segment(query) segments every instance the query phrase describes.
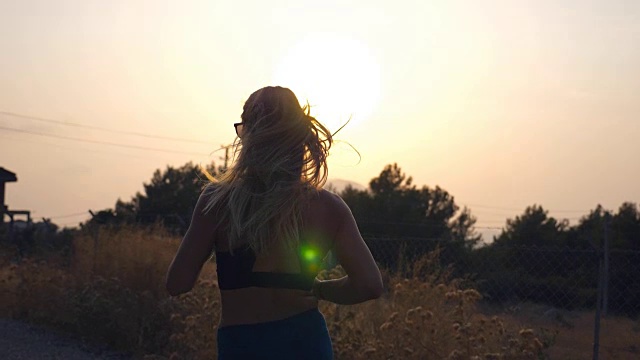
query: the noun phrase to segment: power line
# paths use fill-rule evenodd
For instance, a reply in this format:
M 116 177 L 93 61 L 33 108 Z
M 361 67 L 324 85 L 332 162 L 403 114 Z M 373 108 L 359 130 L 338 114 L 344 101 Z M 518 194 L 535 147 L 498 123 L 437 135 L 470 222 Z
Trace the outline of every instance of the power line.
M 163 136 L 159 135 L 153 135 L 131 131 L 119 130 L 90 125 L 58 120 L 26 115 L 4 111 L 0 111 L 0 114 L 9 116 L 50 123 L 67 126 L 84 128 L 103 131 L 120 134 L 125 134 L 157 139 L 185 142 L 193 143 L 208 144 L 208 145 L 212 142 L 201 140 L 181 138 Z
M 483 205 L 469 204 L 462 204 L 463 206 L 481 208 L 500 210 L 509 211 L 523 211 L 524 209 L 519 208 L 499 207 Z M 590 211 L 578 210 L 559 210 L 545 209 L 550 212 L 561 213 L 587 213 Z
M 69 222 L 61 224 L 55 224 L 63 228 L 66 227 L 74 226 L 78 226 L 81 222 L 80 221 L 77 221 L 73 222 Z
M 79 151 L 78 148 L 67 147 L 62 145 L 49 142 L 45 141 L 39 141 L 35 139 L 24 139 L 14 138 L 10 136 L 2 135 L 1 137 L 8 140 L 18 142 L 22 144 L 26 143 L 41 144 L 46 145 L 50 147 L 54 147 L 71 151 Z M 109 151 L 104 151 L 92 149 L 79 149 L 84 153 L 89 153 L 104 154 L 120 156 L 120 157 L 124 156 L 128 159 L 136 158 L 137 159 L 160 159 L 159 155 L 155 155 L 150 156 L 140 155 L 124 154 L 119 152 Z
M 80 212 L 78 213 L 68 214 L 52 216 L 48 217 L 51 219 L 59 219 L 66 218 L 83 215 L 88 215 L 88 213 L 86 212 Z
M 202 156 L 207 156 L 208 154 L 189 152 L 180 151 L 157 148 L 146 147 L 134 145 L 122 144 L 109 142 L 96 140 L 91 140 L 65 136 L 49 134 L 34 131 L 17 129 L 8 127 L 0 126 L 0 130 L 10 131 L 15 132 L 28 134 L 62 139 L 75 141 L 89 143 L 99 144 L 119 147 L 143 150 L 152 151 L 156 151 L 170 153 L 193 155 Z
M 476 218 L 476 220 L 480 220 L 481 217 L 483 222 L 498 222 L 505 223 L 508 219 L 513 221 L 518 217 L 523 218 L 524 214 L 502 215 L 481 213 L 480 214 L 473 212 L 472 216 Z M 577 221 L 582 220 L 583 217 L 568 217 L 548 216 L 547 219 L 553 218 L 557 221 L 561 221 L 565 220 L 572 221 Z

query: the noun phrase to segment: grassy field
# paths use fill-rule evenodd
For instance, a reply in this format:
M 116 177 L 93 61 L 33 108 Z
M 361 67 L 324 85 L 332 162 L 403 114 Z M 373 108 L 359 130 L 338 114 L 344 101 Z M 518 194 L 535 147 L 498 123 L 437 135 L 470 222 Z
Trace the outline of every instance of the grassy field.
M 212 359 L 216 352 L 216 327 L 219 315 L 219 301 L 214 262 L 206 264 L 197 287 L 190 293 L 172 299 L 164 292 L 164 274 L 180 240 L 159 229 L 125 227 L 81 232 L 74 236 L 70 258 L 43 254 L 13 265 L 5 255 L 0 262 L 0 316 L 26 319 L 77 334 L 89 340 L 106 343 L 116 349 L 130 352 L 138 358 L 155 359 Z M 337 359 L 583 359 L 591 357 L 593 314 L 562 313 L 562 318 L 550 318 L 541 315 L 542 308 L 531 305 L 509 312 L 483 305 L 478 291 L 460 286 L 462 282 L 450 278 L 448 271 L 438 265 L 437 254 L 432 254 L 413 264 L 409 276 L 401 277 L 384 271 L 386 292 L 382 299 L 354 306 L 340 306 L 322 302 L 321 309 L 327 320 Z M 638 358 L 638 323 L 631 320 L 608 318 L 603 323 L 602 359 Z M 320 275 L 326 277 L 340 276 L 342 271 L 338 268 Z
M 553 315 L 549 316 L 549 306 L 533 304 L 522 304 L 514 311 L 503 312 L 501 316 L 506 322 L 517 324 L 525 324 L 534 328 L 541 328 L 552 329 L 557 332 L 553 346 L 547 352 L 551 359 L 576 360 L 592 358 L 593 352 L 595 311 L 570 311 L 554 310 Z M 610 316 L 601 319 L 600 342 L 600 359 L 640 359 L 640 321 L 616 316 Z M 488 314 L 501 311 L 490 306 L 481 306 L 481 311 Z

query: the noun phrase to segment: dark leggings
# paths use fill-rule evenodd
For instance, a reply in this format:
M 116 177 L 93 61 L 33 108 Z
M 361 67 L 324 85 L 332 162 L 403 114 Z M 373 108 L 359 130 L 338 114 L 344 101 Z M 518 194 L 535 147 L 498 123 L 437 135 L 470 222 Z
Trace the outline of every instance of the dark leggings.
M 218 360 L 253 359 L 259 359 L 263 360 L 274 359 L 287 360 L 291 359 L 328 360 L 333 359 L 332 345 L 324 318 L 318 309 L 313 309 L 281 320 L 255 324 L 226 326 L 217 330 Z

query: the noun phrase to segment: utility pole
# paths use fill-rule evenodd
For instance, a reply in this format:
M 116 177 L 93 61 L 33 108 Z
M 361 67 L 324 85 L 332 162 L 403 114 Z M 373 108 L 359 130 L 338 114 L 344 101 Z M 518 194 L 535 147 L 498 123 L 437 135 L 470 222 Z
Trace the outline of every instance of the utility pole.
M 224 171 L 225 169 L 225 172 L 228 167 L 229 162 L 230 158 L 229 153 L 230 150 L 233 146 L 233 144 L 230 144 L 226 145 L 222 144 L 221 147 L 221 148 L 225 150 L 224 163 Z

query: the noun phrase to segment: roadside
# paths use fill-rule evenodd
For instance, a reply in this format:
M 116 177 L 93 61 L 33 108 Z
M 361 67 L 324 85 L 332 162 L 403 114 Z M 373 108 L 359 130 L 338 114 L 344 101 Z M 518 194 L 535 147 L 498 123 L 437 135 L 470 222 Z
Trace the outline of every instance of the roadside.
M 69 360 L 80 360 L 99 359 L 120 360 L 131 359 L 131 357 L 92 345 L 87 345 L 76 339 L 57 333 L 52 330 L 34 325 L 21 321 L 9 319 L 0 319 L 0 359 L 7 360 L 21 360 L 25 359 L 34 360 L 64 359 Z

